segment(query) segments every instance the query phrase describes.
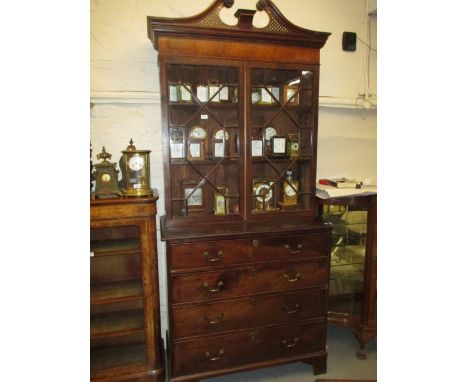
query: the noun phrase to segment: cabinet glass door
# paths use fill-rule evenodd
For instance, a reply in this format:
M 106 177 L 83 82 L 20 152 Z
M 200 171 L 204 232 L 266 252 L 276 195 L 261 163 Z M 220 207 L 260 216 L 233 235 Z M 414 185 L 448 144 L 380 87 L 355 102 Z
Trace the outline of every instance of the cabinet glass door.
M 141 251 L 139 236 L 139 228 L 134 226 L 124 226 L 120 227 L 91 229 L 90 297 L 91 303 L 90 331 L 91 339 L 91 373 L 103 372 L 107 369 L 123 367 L 130 365 L 145 365 L 147 361 L 145 326 L 145 317 L 142 278 Z
M 240 105 L 239 98 L 239 67 L 208 65 L 167 64 L 168 132 L 168 137 L 170 172 L 170 204 L 166 208 L 168 214 L 173 218 L 239 215 L 241 210 L 240 183 L 240 152 L 241 132 L 239 126 Z
M 333 223 L 330 277 L 329 311 L 351 314 L 360 317 L 362 311 L 364 280 L 367 222 L 367 212 L 366 207 L 335 205 L 323 205 L 323 220 Z
M 259 68 L 253 67 L 250 72 L 250 94 L 247 95 L 250 106 L 249 131 L 247 139 L 247 155 L 251 163 L 250 190 L 247 194 L 250 198 L 250 214 L 261 214 L 285 211 L 301 211 L 313 209 L 311 201 L 315 195 L 313 149 L 314 116 L 312 111 L 314 100 L 314 74 L 311 70 Z

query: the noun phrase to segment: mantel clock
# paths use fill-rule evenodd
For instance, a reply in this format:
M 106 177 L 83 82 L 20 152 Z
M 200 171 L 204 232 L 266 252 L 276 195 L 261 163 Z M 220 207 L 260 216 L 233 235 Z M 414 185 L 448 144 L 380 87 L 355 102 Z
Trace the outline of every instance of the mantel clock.
M 110 198 L 122 196 L 122 193 L 119 188 L 117 179 L 118 175 L 118 171 L 116 167 L 116 163 L 109 162 L 109 159 L 111 159 L 112 155 L 106 152 L 105 148 L 103 145 L 102 152 L 97 155 L 97 159 L 103 161 L 94 165 L 95 170 L 93 174 L 96 181 L 95 191 L 92 195 L 93 199 L 98 198 Z
M 122 190 L 125 197 L 133 197 L 152 196 L 153 192 L 150 185 L 150 169 L 149 156 L 150 150 L 137 150 L 133 144 L 133 140 L 131 138 L 130 144 L 127 149 L 122 151 L 122 157 L 120 162 L 122 173 Z

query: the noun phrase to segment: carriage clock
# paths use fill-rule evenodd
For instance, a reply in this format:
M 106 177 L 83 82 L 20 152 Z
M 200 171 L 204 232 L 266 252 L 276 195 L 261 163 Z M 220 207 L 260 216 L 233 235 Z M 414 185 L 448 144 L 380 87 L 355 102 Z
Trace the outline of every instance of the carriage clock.
M 282 199 L 279 203 L 280 208 L 283 210 L 296 209 L 298 204 L 298 196 L 299 184 L 298 180 L 292 180 L 292 171 L 287 171 L 287 179 L 283 182 L 282 193 Z
M 122 190 L 125 197 L 133 197 L 152 196 L 153 192 L 150 185 L 150 165 L 149 156 L 150 150 L 137 150 L 133 144 L 133 140 L 131 138 L 130 144 L 127 149 L 122 151 L 122 156 L 120 162 L 122 173 Z
M 95 192 L 92 194 L 93 198 L 110 198 L 115 197 L 122 196 L 122 193 L 119 188 L 117 178 L 119 170 L 116 167 L 116 163 L 112 163 L 108 160 L 113 156 L 111 154 L 106 152 L 105 148 L 103 145 L 102 152 L 97 155 L 97 159 L 103 161 L 94 165 L 95 170 L 93 174 L 96 182 L 95 187 Z

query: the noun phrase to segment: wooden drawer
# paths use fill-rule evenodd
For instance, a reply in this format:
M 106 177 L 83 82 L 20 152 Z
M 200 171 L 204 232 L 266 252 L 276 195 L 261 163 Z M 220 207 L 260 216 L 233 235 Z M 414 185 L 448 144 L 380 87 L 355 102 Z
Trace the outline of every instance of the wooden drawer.
M 248 267 L 235 269 L 171 276 L 171 294 L 173 303 L 177 303 L 219 299 L 238 297 L 267 292 L 271 293 L 301 289 L 317 285 L 326 284 L 328 275 L 328 258 L 315 261 L 283 263 Z
M 233 265 L 267 261 L 276 260 L 286 260 L 318 257 L 323 256 L 328 256 L 329 250 L 329 238 L 328 234 L 312 234 L 308 235 L 284 236 L 269 238 L 229 240 L 224 240 L 190 244 L 174 244 L 170 246 L 171 260 L 171 271 L 199 268 L 205 268 L 214 266 Z
M 191 341 L 177 342 L 173 343 L 173 358 L 174 376 L 178 376 L 214 370 L 267 360 L 301 355 L 325 350 L 325 339 L 326 321 L 321 321 L 292 326 L 280 326 L 251 330 L 244 330 L 224 335 L 214 336 Z
M 324 305 L 326 289 L 303 291 L 277 295 L 262 296 L 210 303 L 206 303 L 194 306 L 176 307 L 172 309 L 173 338 L 180 338 L 206 334 L 211 334 L 229 330 L 265 325 L 293 323 L 323 316 L 325 315 Z

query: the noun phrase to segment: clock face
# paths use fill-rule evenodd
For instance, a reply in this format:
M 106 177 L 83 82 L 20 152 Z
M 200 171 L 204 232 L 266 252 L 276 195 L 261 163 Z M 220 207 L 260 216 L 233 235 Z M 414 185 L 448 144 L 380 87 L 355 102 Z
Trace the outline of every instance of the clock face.
M 254 189 L 257 200 L 263 203 L 263 201 L 267 202 L 272 198 L 273 194 L 273 192 L 269 185 L 265 183 L 261 183 L 263 184 L 257 184 Z
M 218 130 L 215 134 L 215 139 L 220 140 L 222 140 L 223 138 L 223 130 Z M 227 131 L 225 131 L 224 134 L 224 139 L 226 140 L 230 139 L 229 138 L 229 135 Z
M 107 183 L 108 182 L 111 180 L 111 175 L 107 173 L 105 173 L 101 175 L 101 179 L 102 181 Z
M 295 151 L 298 151 L 299 148 L 299 144 L 296 142 L 295 142 L 291 144 L 291 149 Z
M 277 135 L 277 134 L 276 130 L 272 127 L 267 127 L 265 131 L 265 139 L 269 141 L 273 136 Z
M 191 130 L 190 135 L 190 137 L 196 139 L 205 139 L 207 135 L 207 134 L 206 130 L 201 127 L 195 127 Z
M 292 186 L 288 185 L 286 185 L 285 190 L 286 195 L 291 197 L 295 195 L 296 193 L 296 192 L 293 188 Z
M 132 156 L 129 160 L 128 165 L 131 170 L 136 171 L 140 171 L 144 166 L 144 160 L 142 157 L 138 156 Z

